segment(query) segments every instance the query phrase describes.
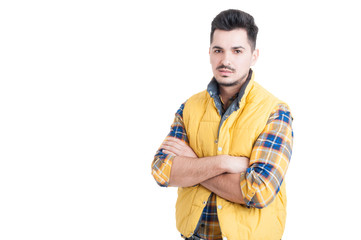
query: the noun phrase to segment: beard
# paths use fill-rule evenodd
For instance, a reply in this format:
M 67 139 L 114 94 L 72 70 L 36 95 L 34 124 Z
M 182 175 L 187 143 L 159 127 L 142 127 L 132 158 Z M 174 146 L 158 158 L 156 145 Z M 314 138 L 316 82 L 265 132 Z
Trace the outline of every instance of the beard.
M 234 86 L 243 84 L 246 79 L 248 76 L 248 72 L 239 78 L 239 79 L 232 82 L 222 82 L 218 80 L 215 78 L 217 82 L 220 85 L 218 86 L 227 87 L 232 87 Z

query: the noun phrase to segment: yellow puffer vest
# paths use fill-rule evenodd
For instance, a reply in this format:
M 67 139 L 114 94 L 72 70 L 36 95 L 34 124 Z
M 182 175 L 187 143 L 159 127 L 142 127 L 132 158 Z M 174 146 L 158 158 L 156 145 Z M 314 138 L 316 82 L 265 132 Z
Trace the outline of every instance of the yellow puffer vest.
M 199 157 L 203 157 L 227 154 L 233 156 L 244 156 L 249 158 L 254 144 L 260 134 L 264 129 L 270 115 L 281 101 L 279 100 L 254 81 L 254 73 L 246 88 L 239 105 L 239 109 L 231 114 L 223 123 L 220 128 L 221 117 L 218 112 L 213 99 L 206 90 L 193 96 L 186 102 L 183 113 L 183 118 L 189 142 L 191 147 Z M 274 201 L 266 207 L 262 209 L 250 208 L 233 203 L 217 196 L 217 212 L 223 237 L 223 239 L 234 240 L 277 240 L 281 239 L 284 230 L 286 215 L 286 201 L 285 182 L 282 183 L 281 188 Z M 179 188 L 176 206 L 176 218 L 177 228 L 181 234 L 187 237 L 191 236 L 195 230 L 203 210 L 211 192 L 202 186 L 198 185 L 193 187 Z

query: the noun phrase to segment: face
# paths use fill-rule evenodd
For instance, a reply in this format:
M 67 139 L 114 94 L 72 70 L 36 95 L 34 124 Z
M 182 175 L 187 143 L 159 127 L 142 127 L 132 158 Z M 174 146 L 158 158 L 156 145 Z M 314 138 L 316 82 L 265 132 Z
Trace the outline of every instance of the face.
M 250 67 L 256 63 L 258 56 L 258 49 L 252 51 L 251 46 L 248 41 L 247 32 L 243 29 L 238 29 L 227 31 L 217 29 L 214 31 L 213 40 L 209 49 L 210 59 L 214 76 L 219 85 L 225 87 L 240 85 L 246 80 Z

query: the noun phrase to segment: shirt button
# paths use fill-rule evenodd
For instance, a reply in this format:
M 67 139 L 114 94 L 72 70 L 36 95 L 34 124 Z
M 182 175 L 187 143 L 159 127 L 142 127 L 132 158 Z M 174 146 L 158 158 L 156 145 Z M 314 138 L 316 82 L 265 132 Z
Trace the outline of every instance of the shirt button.
M 218 205 L 218 209 L 222 209 L 222 206 L 220 205 Z
M 204 206 L 207 202 L 205 201 L 203 202 Z
M 222 151 L 222 147 L 218 147 L 218 151 Z

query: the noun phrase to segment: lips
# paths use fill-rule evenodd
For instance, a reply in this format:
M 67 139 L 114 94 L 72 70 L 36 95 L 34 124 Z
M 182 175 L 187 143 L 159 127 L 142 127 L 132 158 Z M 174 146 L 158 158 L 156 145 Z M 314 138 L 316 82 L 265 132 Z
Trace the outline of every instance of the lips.
M 225 73 L 232 73 L 233 71 L 226 69 L 219 69 L 220 72 Z
M 233 72 L 233 71 L 226 69 L 219 69 L 218 71 L 220 72 L 221 76 L 226 77 L 230 76 Z

